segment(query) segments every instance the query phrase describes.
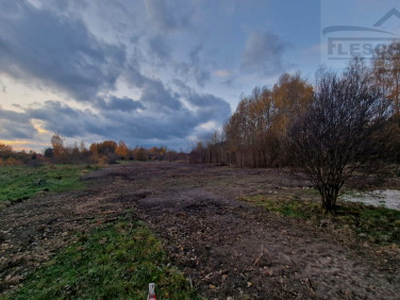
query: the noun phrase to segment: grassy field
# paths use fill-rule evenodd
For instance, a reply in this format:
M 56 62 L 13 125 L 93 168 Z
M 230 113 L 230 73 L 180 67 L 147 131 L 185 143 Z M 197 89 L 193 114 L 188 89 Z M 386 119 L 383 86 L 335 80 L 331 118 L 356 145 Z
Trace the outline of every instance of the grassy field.
M 88 232 L 77 235 L 71 244 L 62 250 L 53 258 L 23 280 L 22 284 L 10 294 L 4 295 L 5 299 L 68 299 L 72 298 L 85 299 L 147 299 L 148 283 L 153 282 L 157 283 L 156 290 L 158 299 L 168 298 L 177 299 L 199 299 L 182 274 L 176 269 L 170 266 L 167 255 L 162 249 L 162 245 L 147 228 L 144 223 L 124 219 L 101 225 Z M 0 208 L 8 206 L 13 202 L 27 199 L 39 193 L 59 192 L 84 188 L 84 183 L 79 180 L 81 176 L 98 168 L 81 165 L 46 165 L 41 167 L 9 166 L 0 168 Z
M 158 299 L 199 299 L 194 291 L 179 271 L 169 265 L 166 253 L 162 249 L 162 245 L 141 222 L 134 221 L 120 220 L 113 224 L 106 224 L 92 231 L 78 236 L 75 242 L 57 255 L 25 280 L 20 288 L 5 297 L 5 299 L 68 299 L 72 298 L 81 299 L 146 299 L 149 282 L 156 282 L 156 293 Z
M 375 243 L 382 244 L 392 243 L 400 245 L 400 211 L 390 209 L 367 206 L 360 203 L 341 203 L 334 214 L 326 214 L 321 208 L 321 204 L 315 201 L 306 200 L 288 196 L 283 198 L 279 196 L 267 195 L 256 195 L 247 197 L 240 197 L 241 200 L 251 202 L 261 206 L 270 211 L 276 212 L 287 217 L 295 217 L 313 221 L 322 226 L 328 225 L 336 229 L 349 229 L 354 232 L 359 239 L 365 239 Z
M 301 295 L 305 298 L 320 298 L 330 294 L 334 298 L 343 298 L 343 291 L 350 291 L 354 297 L 365 298 L 366 293 L 377 299 L 381 295 L 394 295 L 398 285 L 397 270 L 400 246 L 399 229 L 400 212 L 392 210 L 342 202 L 335 214 L 326 214 L 321 209 L 318 193 L 314 189 L 303 188 L 303 182 L 284 172 L 269 169 L 259 173 L 253 170 L 237 169 L 228 172 L 223 168 L 161 162 L 149 162 L 99 169 L 90 182 L 94 185 L 84 193 L 85 197 L 76 197 L 76 193 L 63 193 L 54 198 L 59 205 L 50 206 L 54 197 L 36 197 L 0 211 L 1 233 L 0 237 L 3 268 L 0 275 L 0 299 L 145 299 L 149 282 L 156 282 L 158 299 L 199 299 L 199 295 L 212 299 L 226 299 L 230 297 L 247 299 L 288 298 Z M 48 170 L 47 175 L 61 167 L 68 175 L 74 172 L 68 168 L 77 168 L 74 179 L 76 183 L 81 173 L 91 171 L 80 167 L 46 166 L 35 171 Z M 40 176 L 47 183 L 67 179 L 64 175 L 54 174 L 50 177 Z M 258 205 L 259 210 L 245 203 L 238 206 L 233 197 Z M 302 278 L 311 278 L 314 289 L 304 282 Z M 146 226 L 147 221 L 157 234 L 157 239 Z M 254 217 L 254 212 L 265 218 L 266 222 Z M 360 282 L 358 288 L 350 284 L 354 281 Z M 330 273 L 331 268 L 337 268 L 337 273 Z M 49 185 L 38 190 L 43 193 Z M 112 184 L 101 184 L 105 179 Z M 39 179 L 29 177 L 32 183 Z M 172 261 L 182 272 L 171 265 Z M 313 267 L 304 271 L 306 265 Z M 262 213 L 263 209 L 273 213 Z M 356 264 L 362 267 L 351 268 Z
M 78 180 L 84 174 L 94 170 L 94 167 L 81 165 L 46 165 L 38 167 L 18 166 L 10 166 L 0 167 L 0 206 L 5 206 L 11 202 L 28 199 L 39 192 L 59 192 L 74 189 L 78 189 L 83 187 L 83 183 Z

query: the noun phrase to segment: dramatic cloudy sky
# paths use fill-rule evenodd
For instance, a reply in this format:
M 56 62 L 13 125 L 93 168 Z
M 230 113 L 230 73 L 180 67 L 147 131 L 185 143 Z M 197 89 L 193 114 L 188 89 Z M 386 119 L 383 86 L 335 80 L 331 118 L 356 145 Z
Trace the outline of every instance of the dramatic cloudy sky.
M 0 0 L 0 142 L 13 145 L 15 149 L 28 148 L 40 150 L 49 145 L 51 134 L 59 131 L 70 143 L 83 140 L 87 143 L 108 139 L 123 140 L 129 145 L 166 145 L 173 149 L 186 148 L 195 137 L 221 127 L 234 110 L 241 97 L 260 85 L 272 85 L 283 72 L 300 72 L 311 81 L 317 68 L 322 64 L 329 67 L 329 62 L 321 61 L 321 55 L 326 49 L 326 42 L 321 37 L 322 27 L 333 25 L 371 26 L 397 4 L 393 1 L 356 0 L 352 1 L 281 0 L 133 0 Z

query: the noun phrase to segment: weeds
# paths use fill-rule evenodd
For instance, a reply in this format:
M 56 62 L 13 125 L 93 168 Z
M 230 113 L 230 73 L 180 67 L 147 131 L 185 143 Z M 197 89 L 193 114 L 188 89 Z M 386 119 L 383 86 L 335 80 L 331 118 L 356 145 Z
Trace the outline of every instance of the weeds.
M 92 232 L 81 234 L 74 243 L 65 249 L 45 265 L 28 277 L 16 291 L 6 296 L 6 299 L 67 299 L 71 298 L 84 299 L 146 299 L 149 282 L 155 282 L 157 298 L 186 299 L 199 299 L 194 291 L 179 271 L 169 265 L 166 253 L 162 249 L 161 244 L 142 223 L 121 220 L 114 224 L 108 224 L 96 229 Z
M 400 211 L 378 207 L 367 206 L 361 203 L 341 203 L 334 213 L 327 213 L 322 210 L 319 202 L 311 200 L 305 200 L 295 196 L 275 197 L 264 195 L 256 195 L 247 197 L 240 197 L 241 200 L 247 201 L 263 207 L 269 211 L 275 212 L 285 216 L 305 219 L 315 221 L 317 225 L 323 220 L 329 220 L 332 225 L 335 229 L 344 228 L 349 228 L 356 234 L 357 238 L 371 241 L 375 243 L 382 244 L 392 243 L 400 245 Z
M 34 168 L 25 166 L 9 166 L 0 168 L 0 205 L 3 204 L 27 199 L 40 192 L 58 192 L 82 188 L 84 183 L 78 180 L 83 174 L 95 170 L 94 167 L 81 165 L 47 165 Z

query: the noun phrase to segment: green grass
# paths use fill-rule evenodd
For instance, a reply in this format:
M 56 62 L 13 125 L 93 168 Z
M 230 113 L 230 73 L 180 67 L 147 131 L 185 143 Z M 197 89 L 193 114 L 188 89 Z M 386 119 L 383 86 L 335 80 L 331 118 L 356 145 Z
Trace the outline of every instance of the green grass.
M 299 197 L 286 195 L 285 197 L 262 195 L 256 195 L 252 196 L 243 196 L 238 199 L 250 202 L 263 207 L 269 211 L 275 212 L 281 215 L 315 221 L 316 224 L 320 224 L 321 220 L 329 220 L 331 225 L 336 229 L 345 228 L 350 228 L 359 239 L 366 240 L 380 244 L 389 244 L 391 243 L 400 245 L 400 211 L 378 207 L 367 206 L 360 203 L 340 203 L 335 213 L 328 214 L 323 211 L 319 202 L 311 200 L 305 200 Z
M 243 197 L 243 196 L 238 199 L 242 200 L 247 201 L 263 207 L 269 211 L 276 212 L 282 215 L 290 217 L 296 217 L 308 220 L 310 219 L 314 219 L 321 214 L 321 208 L 319 204 L 315 202 L 307 200 L 302 200 L 297 196 L 290 196 L 286 195 L 282 197 L 283 196 L 252 195 L 254 196 Z
M 342 224 L 348 224 L 353 231 L 360 237 L 380 244 L 392 243 L 400 245 L 400 211 L 378 207 L 367 206 L 357 203 L 347 203 L 341 205 L 336 212 L 335 219 Z
M 94 167 L 86 167 L 83 165 L 47 165 L 38 167 L 18 166 L 12 166 L 0 167 L 0 205 L 2 203 L 28 199 L 40 191 L 51 192 L 60 192 L 69 190 L 82 188 L 84 184 L 79 179 L 83 174 L 94 170 Z
M 5 297 L 7 299 L 146 299 L 149 282 L 156 282 L 156 289 L 157 299 L 200 299 L 180 272 L 176 269 L 169 266 L 167 255 L 162 249 L 162 245 L 142 223 L 121 220 L 113 224 L 104 225 L 91 232 L 80 235 L 74 243 L 62 251 L 44 266 L 39 269 L 33 274 L 27 277 L 20 288 Z

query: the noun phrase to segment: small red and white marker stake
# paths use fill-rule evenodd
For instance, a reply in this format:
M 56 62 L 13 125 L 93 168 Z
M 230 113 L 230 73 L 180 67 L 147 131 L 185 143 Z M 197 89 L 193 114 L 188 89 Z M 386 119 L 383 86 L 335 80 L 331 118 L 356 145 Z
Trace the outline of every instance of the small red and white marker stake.
M 149 286 L 149 290 L 147 300 L 156 300 L 155 287 L 155 283 L 150 283 Z

